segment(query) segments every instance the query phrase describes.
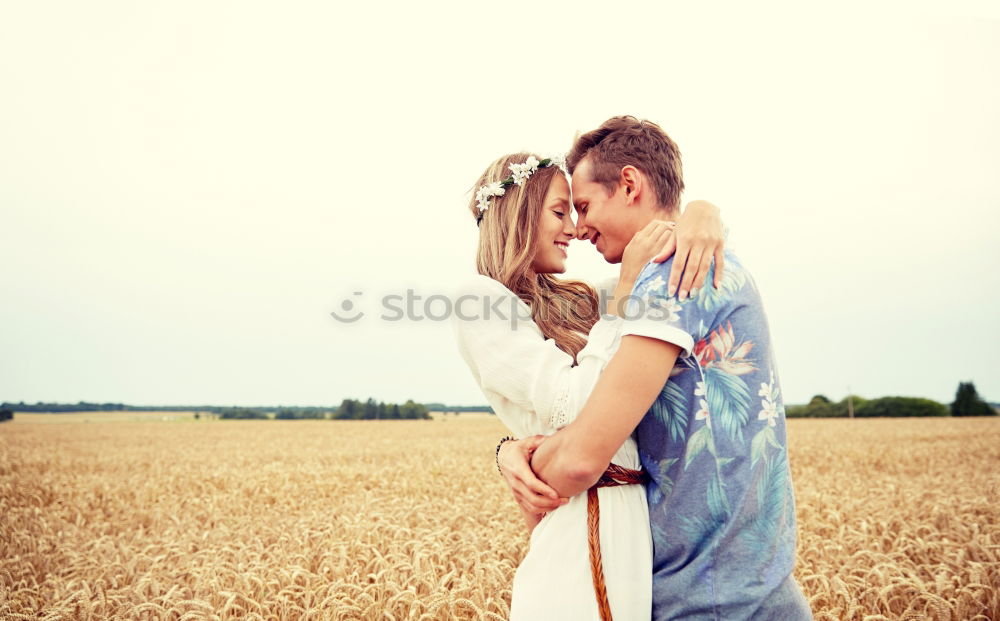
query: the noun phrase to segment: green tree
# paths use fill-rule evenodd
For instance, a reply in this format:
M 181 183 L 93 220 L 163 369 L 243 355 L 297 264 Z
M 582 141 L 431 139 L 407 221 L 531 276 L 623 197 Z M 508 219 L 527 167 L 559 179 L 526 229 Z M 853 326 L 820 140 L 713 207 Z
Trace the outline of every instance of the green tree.
M 404 419 L 430 419 L 429 410 L 424 405 L 418 404 L 411 400 L 407 400 L 400 408 L 400 417 Z
M 395 403 L 377 402 L 372 397 L 363 402 L 352 399 L 344 399 L 339 407 L 333 414 L 332 418 L 338 420 L 385 420 L 408 419 L 430 419 L 429 411 L 425 406 L 409 400 L 404 404 L 400 405 Z
M 301 419 L 321 419 L 326 417 L 324 411 L 319 408 L 313 407 L 305 407 L 300 409 L 296 414 L 296 418 Z
M 942 404 L 929 399 L 906 397 L 882 397 L 884 398 L 873 399 L 865 402 L 855 408 L 855 417 L 861 418 L 868 417 L 928 417 L 949 416 L 949 409 Z
M 339 407 L 334 414 L 333 418 L 339 420 L 351 420 L 357 418 L 355 413 L 358 407 L 358 403 L 352 399 L 344 399 Z
M 814 395 L 807 405 L 790 405 L 785 407 L 785 414 L 787 418 L 822 418 L 847 417 L 847 409 L 846 402 L 836 403 L 832 402 L 824 395 Z
M 226 408 L 221 412 L 220 417 L 222 419 L 268 419 L 267 415 L 257 410 L 249 408 L 231 407 L 233 408 Z
M 953 416 L 986 416 L 997 415 L 997 411 L 980 397 L 977 392 L 973 382 L 961 382 L 958 387 L 954 401 L 951 405 L 951 412 Z
M 9 409 L 5 408 L 0 411 L 0 422 L 8 421 L 13 419 L 13 411 Z

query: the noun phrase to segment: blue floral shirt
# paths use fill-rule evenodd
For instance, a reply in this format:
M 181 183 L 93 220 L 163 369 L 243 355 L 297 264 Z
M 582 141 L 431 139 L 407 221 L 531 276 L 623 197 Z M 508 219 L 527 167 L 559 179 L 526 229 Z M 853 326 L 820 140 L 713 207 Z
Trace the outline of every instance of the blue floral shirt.
M 714 289 L 710 273 L 702 290 L 682 302 L 666 292 L 672 261 L 648 264 L 640 274 L 629 303 L 623 335 L 636 334 L 671 342 L 683 348 L 667 384 L 636 430 L 642 464 L 652 477 L 647 493 L 654 550 L 653 569 L 653 619 L 812 619 L 808 606 L 791 574 L 795 558 L 796 530 L 793 492 L 789 473 L 784 410 L 767 321 L 756 285 L 733 253 L 727 252 L 722 287 Z

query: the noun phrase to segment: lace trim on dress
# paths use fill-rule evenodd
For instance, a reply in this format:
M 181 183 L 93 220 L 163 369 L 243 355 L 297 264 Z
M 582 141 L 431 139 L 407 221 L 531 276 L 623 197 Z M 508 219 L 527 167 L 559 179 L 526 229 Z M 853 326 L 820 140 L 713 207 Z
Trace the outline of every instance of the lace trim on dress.
M 558 429 L 569 424 L 570 420 L 570 396 L 569 385 L 565 384 L 559 391 L 555 397 L 548 421 L 549 426 L 554 429 Z

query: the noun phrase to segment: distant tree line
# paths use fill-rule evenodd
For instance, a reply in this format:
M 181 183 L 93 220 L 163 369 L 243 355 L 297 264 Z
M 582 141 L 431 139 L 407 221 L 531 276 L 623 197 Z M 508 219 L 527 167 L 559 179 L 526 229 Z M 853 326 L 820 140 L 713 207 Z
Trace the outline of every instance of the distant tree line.
M 23 401 L 18 403 L 8 402 L 0 403 L 0 408 L 20 412 L 65 412 L 88 411 L 146 410 L 169 411 L 163 408 L 153 407 L 126 406 L 120 403 L 93 403 L 81 401 L 76 404 L 69 404 L 38 402 L 34 404 L 28 404 Z
M 279 407 L 275 413 L 275 419 L 284 420 L 321 419 L 325 419 L 331 414 L 331 409 L 315 407 Z
M 145 411 L 168 412 L 172 411 L 185 412 L 194 411 L 220 413 L 224 410 L 231 409 L 226 406 L 196 405 L 168 405 L 138 406 L 119 403 L 101 403 L 80 401 L 75 404 L 48 402 L 38 402 L 31 404 L 20 402 L 6 402 L 0 403 L 0 408 L 9 409 L 16 412 L 33 412 L 52 413 L 102 411 Z M 264 408 L 269 410 L 274 408 Z
M 257 406 L 247 407 L 225 406 L 135 406 L 118 403 L 94 403 L 82 401 L 72 404 L 38 402 L 33 404 L 6 402 L 0 403 L 0 422 L 13 419 L 13 412 L 151 411 L 194 411 L 214 414 L 221 419 L 267 419 L 292 420 L 315 419 L 350 420 L 383 420 L 430 419 L 429 411 L 450 412 L 494 412 L 490 406 L 448 406 L 442 403 L 419 404 L 409 400 L 402 404 L 379 402 L 371 398 L 364 401 L 345 398 L 339 406 Z M 955 399 L 949 406 L 928 399 L 909 397 L 887 397 L 868 399 L 853 395 L 835 402 L 822 395 L 815 395 L 806 405 L 787 405 L 785 409 L 787 418 L 847 418 L 853 406 L 853 415 L 859 418 L 878 417 L 983 416 L 998 415 L 997 407 L 980 398 L 972 382 L 961 382 L 958 387 Z
M 424 404 L 430 411 L 439 412 L 464 412 L 475 413 L 483 412 L 493 414 L 494 412 L 492 407 L 488 405 L 472 406 L 448 406 L 442 403 L 429 403 Z
M 291 420 L 314 419 L 356 420 L 379 419 L 430 419 L 429 413 L 433 408 L 409 400 L 402 404 L 378 402 L 370 398 L 364 402 L 347 398 L 338 406 L 321 407 L 311 406 L 154 406 L 133 406 L 120 403 L 93 403 L 81 401 L 76 404 L 69 404 L 38 402 L 34 404 L 2 402 L 0 409 L 11 412 L 11 419 L 14 411 L 54 413 L 99 411 L 177 411 L 215 414 L 218 419 L 268 419 Z M 484 411 L 480 409 L 464 408 L 456 411 Z
M 418 419 L 427 420 L 431 419 L 428 406 L 408 400 L 402 405 L 377 402 L 370 398 L 364 402 L 352 399 L 344 399 L 340 406 L 334 414 L 333 418 L 339 420 L 387 420 Z
M 430 419 L 429 410 L 425 405 L 409 400 L 402 404 L 378 402 L 371 398 L 364 401 L 349 399 L 344 399 L 338 408 L 307 407 L 279 407 L 273 411 L 274 419 L 282 420 L 324 419 L 339 420 L 401 420 Z M 243 407 L 223 408 L 218 414 L 219 419 L 269 419 L 269 411 L 261 408 Z
M 229 408 L 223 408 L 218 414 L 218 419 L 229 420 L 267 419 L 270 419 L 265 412 L 253 408 L 241 407 L 233 407 Z
M 897 396 L 868 399 L 852 395 L 837 402 L 832 401 L 823 395 L 815 395 L 807 405 L 787 405 L 785 410 L 787 418 L 845 418 L 850 416 L 850 410 L 853 406 L 853 416 L 858 418 L 879 417 L 925 417 L 948 416 L 986 416 L 999 414 L 996 409 L 979 397 L 972 382 L 959 384 L 955 400 L 948 406 L 930 399 Z

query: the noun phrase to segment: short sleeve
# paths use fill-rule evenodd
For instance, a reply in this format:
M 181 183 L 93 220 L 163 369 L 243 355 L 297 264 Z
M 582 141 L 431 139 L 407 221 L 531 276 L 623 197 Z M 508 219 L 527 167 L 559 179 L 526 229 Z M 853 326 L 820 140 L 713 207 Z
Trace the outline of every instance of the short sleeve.
M 689 298 L 682 302 L 678 300 L 677 296 L 668 294 L 667 284 L 672 263 L 672 259 L 659 264 L 651 262 L 643 269 L 636 281 L 631 296 L 626 305 L 621 332 L 621 336 L 632 335 L 646 336 L 671 343 L 681 348 L 681 357 L 691 356 L 694 348 L 695 338 L 705 320 L 697 305 L 692 303 L 694 298 Z

